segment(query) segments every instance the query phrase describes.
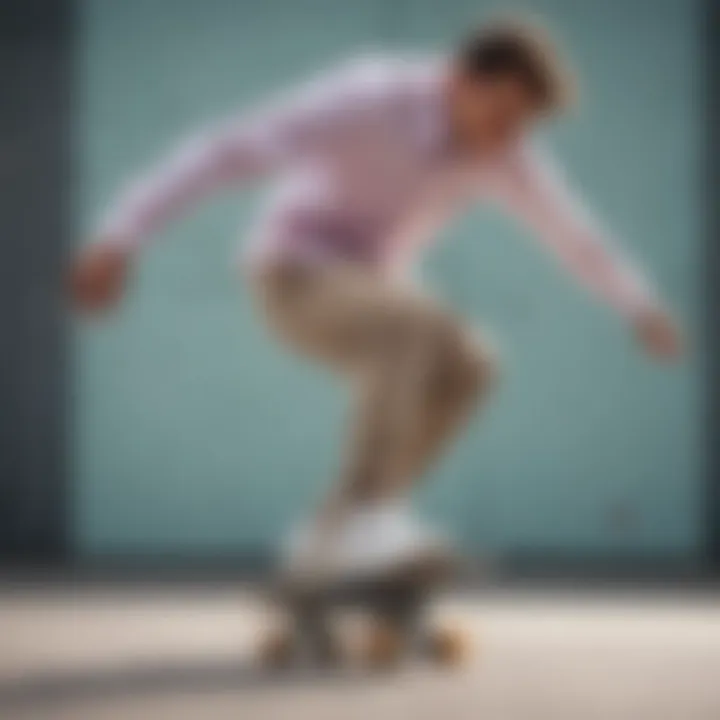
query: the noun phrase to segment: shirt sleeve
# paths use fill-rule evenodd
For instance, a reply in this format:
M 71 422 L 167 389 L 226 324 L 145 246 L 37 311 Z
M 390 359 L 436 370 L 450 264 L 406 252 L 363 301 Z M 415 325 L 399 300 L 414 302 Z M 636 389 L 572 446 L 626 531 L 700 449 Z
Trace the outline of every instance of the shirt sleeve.
M 516 215 L 583 285 L 603 299 L 622 314 L 631 318 L 656 305 L 656 299 L 644 277 L 601 228 L 580 199 L 573 194 L 559 169 L 546 154 L 535 148 L 525 147 L 509 160 L 498 189 L 498 199 L 512 214 Z
M 130 251 L 144 243 L 170 221 L 210 194 L 226 185 L 257 179 L 286 164 L 322 151 L 330 151 L 357 121 L 359 112 L 373 109 L 373 101 L 380 98 L 384 84 L 381 64 L 356 61 L 305 85 L 298 90 L 253 113 L 236 118 L 204 131 L 182 143 L 157 163 L 128 184 L 101 220 L 96 233 L 108 242 Z

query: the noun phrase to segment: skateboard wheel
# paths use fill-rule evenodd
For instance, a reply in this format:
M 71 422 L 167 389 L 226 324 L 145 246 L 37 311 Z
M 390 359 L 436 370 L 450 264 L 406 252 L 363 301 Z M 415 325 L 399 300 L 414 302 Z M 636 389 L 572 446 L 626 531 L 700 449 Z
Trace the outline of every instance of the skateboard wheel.
M 398 664 L 402 656 L 404 648 L 404 638 L 401 632 L 386 623 L 375 625 L 370 632 L 365 653 L 365 661 L 371 667 L 377 669 L 388 669 Z
M 467 658 L 469 654 L 469 645 L 466 637 L 457 629 L 449 628 L 435 630 L 428 639 L 428 653 L 430 658 L 435 662 L 441 665 L 451 667 L 456 667 L 462 664 Z
M 262 666 L 271 669 L 280 669 L 287 668 L 292 663 L 294 655 L 294 639 L 291 633 L 286 630 L 279 630 L 266 637 L 259 648 L 259 659 Z

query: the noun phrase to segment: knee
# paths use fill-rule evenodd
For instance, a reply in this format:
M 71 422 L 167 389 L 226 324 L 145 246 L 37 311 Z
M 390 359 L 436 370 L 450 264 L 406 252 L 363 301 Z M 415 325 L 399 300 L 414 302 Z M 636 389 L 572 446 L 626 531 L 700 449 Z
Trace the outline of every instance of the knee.
M 463 329 L 459 330 L 454 352 L 455 373 L 459 379 L 460 383 L 464 384 L 468 391 L 476 395 L 488 392 L 496 382 L 499 372 L 499 364 L 496 351 L 485 341 L 481 340 L 473 331 Z
M 416 322 L 406 322 L 384 343 L 385 355 L 393 362 L 402 364 L 409 369 L 418 368 L 433 397 L 443 397 L 453 401 L 457 398 L 480 395 L 490 389 L 497 380 L 499 364 L 497 353 L 490 343 L 469 328 L 457 322 L 451 316 L 439 315 L 431 318 L 423 317 Z
M 497 353 L 491 345 L 467 327 L 453 326 L 442 331 L 436 359 L 437 378 L 447 394 L 477 397 L 489 391 L 496 384 L 499 373 L 499 362 Z

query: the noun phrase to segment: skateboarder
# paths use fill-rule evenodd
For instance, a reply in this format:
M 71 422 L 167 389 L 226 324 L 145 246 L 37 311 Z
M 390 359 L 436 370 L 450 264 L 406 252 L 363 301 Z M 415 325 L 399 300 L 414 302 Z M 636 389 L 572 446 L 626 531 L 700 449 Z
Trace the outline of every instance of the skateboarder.
M 242 264 L 263 317 L 286 345 L 326 365 L 346 379 L 356 405 L 343 468 L 332 494 L 291 546 L 287 564 L 290 574 L 317 578 L 392 567 L 432 552 L 439 546 L 409 514 L 403 500 L 432 461 L 443 451 L 494 384 L 496 359 L 484 338 L 413 283 L 408 271 L 421 249 L 441 227 L 476 198 L 493 201 L 525 222 L 533 234 L 578 280 L 616 310 L 647 351 L 658 358 L 673 358 L 681 349 L 675 325 L 648 284 L 588 215 L 548 156 L 528 136 L 540 124 L 565 110 L 572 94 L 568 68 L 542 30 L 518 22 L 481 26 L 446 56 L 433 58 L 371 57 L 348 62 L 269 105 L 239 115 L 201 133 L 132 182 L 110 207 L 96 232 L 98 241 L 82 249 L 71 272 L 76 305 L 87 311 L 104 311 L 120 299 L 140 250 L 168 222 L 217 189 L 273 175 L 282 178 L 274 203 L 253 234 L 254 241 Z

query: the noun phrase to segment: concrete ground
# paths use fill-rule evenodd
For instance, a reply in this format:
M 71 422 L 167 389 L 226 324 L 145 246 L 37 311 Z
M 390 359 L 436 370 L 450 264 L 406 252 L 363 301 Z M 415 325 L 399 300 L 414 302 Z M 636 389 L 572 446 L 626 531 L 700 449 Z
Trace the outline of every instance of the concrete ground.
M 355 670 L 328 676 L 272 676 L 255 668 L 251 651 L 267 622 L 263 609 L 250 590 L 203 586 L 193 588 L 52 590 L 44 587 L 0 593 L 0 719 L 5 720 L 162 720 L 287 719 L 338 720 L 404 718 L 435 720 L 720 720 L 720 605 L 717 595 L 648 591 L 644 593 L 504 591 L 457 594 L 438 604 L 437 612 L 443 621 L 465 627 L 474 645 L 474 657 L 460 671 L 447 672 L 416 663 L 384 677 Z

